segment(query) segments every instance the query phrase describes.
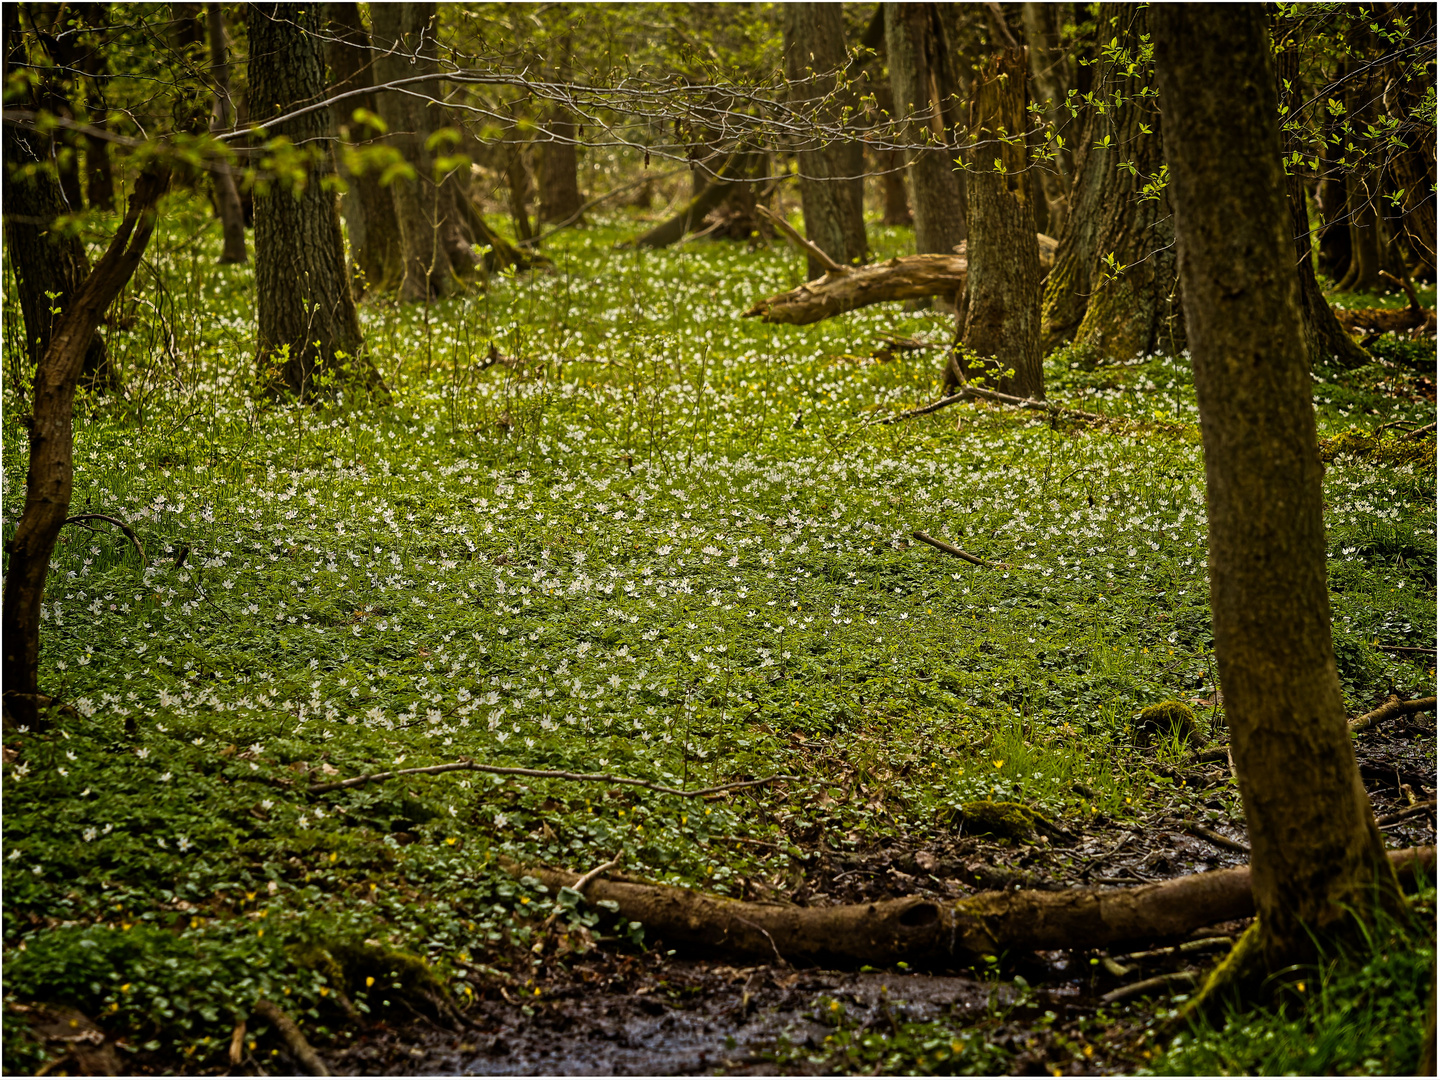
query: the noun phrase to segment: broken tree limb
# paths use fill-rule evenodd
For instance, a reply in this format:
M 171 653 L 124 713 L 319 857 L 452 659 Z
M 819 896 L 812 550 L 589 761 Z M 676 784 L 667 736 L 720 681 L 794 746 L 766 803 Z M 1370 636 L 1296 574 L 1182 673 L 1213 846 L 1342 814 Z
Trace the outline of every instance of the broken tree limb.
M 749 163 L 749 155 L 737 152 L 730 155 L 715 174 L 713 179 L 675 215 L 641 235 L 617 246 L 636 248 L 663 248 L 678 242 L 704 221 L 707 215 L 721 205 L 742 179 L 739 175 Z
M 67 517 L 62 525 L 81 524 L 88 520 L 100 520 L 111 524 L 118 528 L 133 544 L 142 561 L 142 566 L 147 565 L 146 554 L 142 544 L 134 530 L 124 522 L 112 516 L 96 513 L 83 513 Z
M 756 212 L 762 217 L 769 221 L 826 269 L 827 273 L 846 274 L 852 269 L 837 262 L 815 244 L 803 236 L 780 215 L 775 213 L 763 205 L 756 205 Z
M 952 299 L 965 287 L 968 262 L 961 243 L 954 254 L 922 254 L 893 258 L 885 262 L 856 267 L 841 267 L 787 292 L 759 300 L 741 317 L 757 317 L 767 323 L 806 325 L 876 303 L 941 296 Z M 1042 234 L 1037 234 L 1042 270 L 1047 271 L 1053 264 L 1056 241 Z
M 637 779 L 607 774 L 570 772 L 561 770 L 544 770 L 484 765 L 465 759 L 455 762 L 431 766 L 374 773 L 339 781 L 311 785 L 308 789 L 309 794 L 319 794 L 409 775 L 433 775 L 456 771 L 471 771 L 510 776 L 522 776 L 535 778 L 601 782 L 639 787 L 663 793 L 692 797 L 702 797 L 728 791 L 764 785 L 777 781 L 799 781 L 799 777 L 776 773 L 761 779 L 735 782 L 701 789 L 680 789 Z
M 1391 695 L 1385 703 L 1373 710 L 1350 720 L 1349 727 L 1352 732 L 1359 732 L 1401 716 L 1436 710 L 1437 697 L 1421 698 L 1403 702 L 1397 695 Z
M 1199 979 L 1195 972 L 1181 971 L 1156 976 L 1109 992 L 1101 996 L 1100 1001 L 1104 1004 L 1112 1004 L 1122 1000 L 1158 991 L 1167 991 L 1174 987 L 1186 988 L 1194 986 Z
M 1076 888 L 1058 892 L 1026 890 L 981 893 L 949 904 L 918 896 L 862 904 L 815 907 L 754 903 L 678 888 L 622 879 L 600 878 L 590 883 L 586 896 L 594 902 L 613 901 L 621 918 L 641 922 L 652 937 L 690 948 L 832 965 L 890 965 L 899 961 L 936 966 L 968 962 L 1009 949 L 1103 948 L 1112 944 L 1180 938 L 1199 927 L 1255 914 L 1248 865 L 1124 889 Z M 1389 852 L 1402 881 L 1420 871 L 1433 874 L 1436 849 L 1426 846 Z M 531 876 L 551 888 L 573 887 L 581 875 L 562 870 L 504 865 L 513 876 Z
M 1022 398 L 976 386 L 963 386 L 953 394 L 921 407 L 880 419 L 868 421 L 864 426 L 876 424 L 887 425 L 929 414 L 964 400 L 983 400 L 1015 408 L 1044 411 L 1054 416 L 1063 416 L 1088 422 L 1110 422 L 1116 418 L 1069 408 L 1030 398 Z
M 957 547 L 931 537 L 927 534 L 917 530 L 912 533 L 914 538 L 941 551 L 962 559 L 975 565 L 989 568 L 990 564 L 978 557 L 970 554 Z
M 333 1074 L 306 1039 L 294 1021 L 282 1009 L 265 999 L 260 999 L 254 1004 L 253 1011 L 276 1028 L 293 1057 L 313 1076 L 327 1077 Z

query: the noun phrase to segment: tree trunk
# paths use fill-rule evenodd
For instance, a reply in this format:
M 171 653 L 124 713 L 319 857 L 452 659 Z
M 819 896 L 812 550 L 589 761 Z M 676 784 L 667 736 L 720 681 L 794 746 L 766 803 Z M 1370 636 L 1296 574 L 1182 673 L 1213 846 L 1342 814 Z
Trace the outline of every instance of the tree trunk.
M 1377 216 L 1367 179 L 1352 172 L 1346 178 L 1349 243 L 1351 251 L 1351 264 L 1339 286 L 1342 291 L 1379 292 L 1384 281 L 1380 278 L 1380 239 Z
M 1044 400 L 1043 370 L 1040 353 L 1040 270 L 1024 141 L 998 142 L 1000 132 L 1022 132 L 1025 124 L 1025 60 L 1023 50 L 1011 50 L 997 55 L 973 84 L 968 135 L 974 147 L 969 153 L 969 201 L 968 279 L 962 313 L 957 313 L 957 339 L 974 359 L 959 361 L 958 369 L 978 364 L 988 383 L 1003 393 Z M 958 370 L 955 363 L 947 369 L 946 388 L 971 379 L 975 372 Z M 993 167 L 998 160 L 1003 165 L 1003 172 Z
M 340 201 L 349 241 L 350 271 L 354 293 L 387 292 L 397 287 L 403 275 L 399 229 L 392 192 L 380 185 L 378 169 L 365 167 L 347 168 L 342 164 L 339 170 L 347 185 Z M 370 37 L 364 25 L 358 4 L 353 2 L 328 3 L 324 9 L 330 32 L 326 42 L 326 56 L 330 70 L 332 96 L 372 85 L 376 77 Z M 372 129 L 353 119 L 358 109 L 378 115 L 373 91 L 346 99 L 331 106 L 332 119 L 341 138 L 357 149 L 374 144 Z
M 1069 58 L 1060 44 L 1061 28 L 1064 19 L 1073 13 L 1069 4 L 1027 2 L 1021 5 L 1021 13 L 1036 101 L 1043 107 L 1046 121 L 1059 133 L 1066 129 L 1069 118 L 1064 106 L 1073 81 Z M 1060 149 L 1052 162 L 1036 165 L 1046 204 L 1045 226 L 1040 230 L 1058 237 L 1063 233 L 1068 216 L 1070 191 L 1073 179 L 1073 155 L 1067 145 Z
M 539 186 L 540 190 L 539 220 L 545 223 L 567 222 L 578 216 L 583 202 L 578 185 L 578 152 L 576 142 L 577 127 L 572 113 L 559 102 L 551 106 L 548 126 L 549 139 L 541 149 Z M 571 78 L 572 37 L 567 33 L 559 41 L 561 56 L 557 74 L 559 83 L 568 83 Z
M 858 140 L 809 136 L 797 148 L 802 206 L 807 238 L 837 262 L 848 266 L 869 261 L 863 214 L 863 148 Z M 785 70 L 791 104 L 802 117 L 813 116 L 818 123 L 841 125 L 856 106 L 852 95 L 842 81 L 847 62 L 841 6 L 833 4 L 784 3 L 783 8 Z M 824 275 L 826 269 L 812 255 L 808 260 L 808 278 L 815 279 Z
M 967 236 L 966 179 L 953 163 L 956 156 L 954 133 L 957 121 L 956 80 L 945 30 L 936 3 L 885 3 L 886 47 L 896 119 L 902 122 L 903 140 L 917 149 L 906 150 L 917 253 L 948 253 Z
M 435 180 L 435 157 L 427 146 L 434 129 L 431 103 L 437 99 L 438 77 L 435 83 L 410 84 L 405 91 L 383 91 L 378 94 L 378 110 L 389 130 L 388 138 L 414 172 L 414 178 L 396 178 L 391 185 L 403 252 L 402 300 L 412 301 L 454 293 L 460 280 L 471 275 L 475 263 L 461 232 L 461 209 L 456 202 L 453 182 Z M 371 7 L 377 81 L 382 83 L 437 71 L 433 60 L 436 11 L 435 3 L 378 3 Z
M 244 214 L 232 168 L 228 160 L 211 166 L 211 175 L 223 231 L 223 249 L 218 262 L 225 265 L 247 262 Z M 216 133 L 228 130 L 232 117 L 228 54 L 222 4 L 210 4 L 207 9 L 211 72 L 215 85 L 211 124 L 211 131 Z
M 677 242 L 703 222 L 706 216 L 730 198 L 737 183 L 744 183 L 743 176 L 752 156 L 738 151 L 729 157 L 717 171 L 716 177 L 671 218 L 628 242 L 627 246 L 654 248 L 666 247 Z
M 1299 171 L 1303 166 L 1292 161 L 1288 166 L 1286 185 L 1301 301 L 1301 308 L 1307 355 L 1312 368 L 1323 363 L 1338 363 L 1346 367 L 1355 367 L 1369 362 L 1369 356 L 1343 329 L 1321 291 L 1316 275 L 1304 180 Z M 1286 38 L 1284 46 L 1277 54 L 1277 91 L 1294 116 L 1303 102 L 1299 82 L 1299 51 L 1293 35 Z M 1282 131 L 1287 159 L 1300 148 L 1297 140 L 1287 140 Z
M 132 276 L 149 241 L 157 217 L 155 207 L 169 181 L 168 168 L 154 164 L 139 177 L 127 213 L 106 252 L 76 292 L 54 330 L 35 372 L 24 507 L 14 535 L 5 548 L 10 557 L 6 572 L 0 630 L 3 648 L 4 711 L 9 722 L 39 729 L 44 723 L 38 677 L 40 615 L 46 578 L 56 540 L 68 514 L 73 487 L 73 401 L 88 345 L 104 312 Z
M 313 154 L 303 184 L 297 191 L 273 180 L 267 192 L 255 198 L 254 227 L 258 321 L 258 367 L 262 380 L 274 391 L 286 390 L 308 400 L 318 392 L 317 377 L 329 372 L 348 372 L 374 389 L 380 380 L 367 359 L 346 267 L 337 200 L 327 181 L 334 175 L 330 146 L 334 134 L 328 110 L 316 110 L 280 124 L 266 125 L 264 116 L 255 118 L 270 137 L 283 136 Z M 266 3 L 247 8 L 250 54 L 267 60 L 249 65 L 251 98 L 280 113 L 323 98 L 326 89 L 318 34 L 321 13 L 313 6 Z
M 101 99 L 98 111 L 86 99 L 86 85 L 98 97 L 107 64 L 108 52 L 96 31 L 82 32 L 81 26 L 106 26 L 109 4 L 99 3 L 68 9 L 62 7 L 55 10 L 63 25 L 52 25 L 45 37 L 48 50 L 64 72 L 55 86 L 55 101 L 60 102 L 61 114 L 68 114 L 79 124 L 104 127 L 106 110 Z M 66 163 L 62 175 L 62 187 L 74 210 L 84 208 L 80 196 L 79 147 L 84 146 L 85 198 L 92 208 L 110 210 L 114 207 L 113 179 L 108 156 L 108 141 L 96 135 L 71 132 L 62 134 Z
M 507 184 L 508 200 L 517 238 L 522 244 L 531 241 L 536 235 L 531 223 L 529 206 L 532 187 L 524 153 L 530 141 L 521 136 L 517 125 L 512 128 L 510 139 L 506 144 L 504 172 Z
M 1362 783 L 1347 727 L 1331 638 L 1321 478 L 1289 211 L 1286 201 L 1270 40 L 1262 10 L 1253 5 L 1171 4 L 1150 9 L 1186 315 L 1205 453 L 1213 626 L 1234 762 L 1252 847 L 1252 884 L 1259 920 L 1247 954 L 1275 967 L 1313 957 L 1316 945 L 1343 932 L 1350 917 L 1372 911 L 1377 897 L 1398 898 L 1398 887 Z
M 14 270 L 30 364 L 38 364 L 48 348 L 56 322 L 67 313 L 90 270 L 82 242 L 74 234 L 54 228 L 56 220 L 70 211 L 54 176 L 39 166 L 47 149 L 40 135 L 6 122 L 3 129 L 3 222 L 7 261 Z M 114 376 L 104 339 L 95 332 L 84 349 L 82 377 L 93 385 L 113 386 Z M 17 65 L 28 63 L 17 4 L 3 7 L 6 82 Z M 24 178 L 16 174 L 24 166 L 32 166 Z M 38 109 L 38 102 L 33 98 L 26 104 Z

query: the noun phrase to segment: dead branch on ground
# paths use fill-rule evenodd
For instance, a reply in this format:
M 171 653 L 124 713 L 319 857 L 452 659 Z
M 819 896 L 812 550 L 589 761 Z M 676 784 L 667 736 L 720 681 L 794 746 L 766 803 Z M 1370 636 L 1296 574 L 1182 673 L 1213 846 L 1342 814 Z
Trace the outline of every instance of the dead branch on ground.
M 773 782 L 796 782 L 801 778 L 783 774 L 776 774 L 756 780 L 741 781 L 699 789 L 681 789 L 642 780 L 609 774 L 589 773 L 485 765 L 464 759 L 451 763 L 368 774 L 339 781 L 310 785 L 308 793 L 314 795 L 410 775 L 433 775 L 456 771 L 471 771 L 499 775 L 575 781 L 588 781 L 633 786 L 662 793 L 694 798 L 708 796 L 728 791 L 766 785 Z
M 970 554 L 955 546 L 931 537 L 927 534 L 917 530 L 912 533 L 914 538 L 941 551 L 962 559 L 975 565 L 989 568 L 990 564 L 981 558 Z
M 1396 695 L 1391 695 L 1382 705 L 1364 714 L 1351 719 L 1349 725 L 1351 732 L 1359 732 L 1395 718 L 1435 710 L 1437 701 L 1435 696 L 1403 701 Z

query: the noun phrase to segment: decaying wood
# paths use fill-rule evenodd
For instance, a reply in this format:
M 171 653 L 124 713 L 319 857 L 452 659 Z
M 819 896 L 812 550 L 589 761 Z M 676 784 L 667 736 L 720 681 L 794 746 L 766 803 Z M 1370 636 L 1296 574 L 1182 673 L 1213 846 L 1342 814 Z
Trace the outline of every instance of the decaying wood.
M 609 774 L 571 772 L 562 770 L 545 770 L 485 765 L 464 759 L 452 763 L 374 773 L 339 781 L 311 785 L 308 789 L 309 794 L 319 794 L 409 775 L 433 775 L 456 771 L 471 771 L 500 775 L 576 781 L 589 781 L 634 786 L 663 793 L 691 797 L 703 797 L 723 792 L 764 785 L 774 782 L 797 781 L 799 777 L 777 774 L 755 780 L 741 781 L 698 789 L 681 789 L 642 780 Z
M 1436 313 L 1434 309 L 1425 309 L 1416 304 L 1405 308 L 1358 308 L 1348 309 L 1337 307 L 1331 308 L 1341 326 L 1350 334 L 1367 340 L 1385 333 L 1402 333 L 1407 332 L 1431 335 L 1436 334 Z
M 1396 695 L 1391 695 L 1384 704 L 1371 711 L 1351 719 L 1348 724 L 1352 732 L 1362 731 L 1394 718 L 1435 710 L 1437 701 L 1435 696 L 1403 701 Z
M 642 922 L 652 938 L 674 946 L 822 964 L 883 966 L 903 961 L 934 966 L 970 962 L 1006 949 L 1102 948 L 1117 943 L 1176 939 L 1206 925 L 1254 915 L 1249 866 L 1243 866 L 1123 889 L 1076 888 L 1058 892 L 1031 890 L 987 892 L 950 903 L 914 896 L 866 904 L 812 907 L 746 902 L 679 888 L 605 877 L 590 882 L 586 895 L 592 902 L 613 901 L 621 918 Z M 1396 850 L 1388 853 L 1402 880 L 1419 870 L 1434 873 L 1434 847 Z M 510 874 L 533 877 L 553 890 L 574 886 L 581 875 L 553 869 L 506 866 Z
M 786 292 L 757 301 L 742 317 L 758 317 L 768 323 L 805 325 L 880 302 L 941 296 L 952 300 L 965 286 L 968 263 L 963 242 L 954 254 L 924 254 L 896 257 L 885 262 L 850 268 L 837 265 L 822 277 Z M 1053 265 L 1056 240 L 1037 233 L 1042 271 L 1047 271 Z
M 970 554 L 955 546 L 931 537 L 926 533 L 917 530 L 912 533 L 914 538 L 939 550 L 969 562 L 977 566 L 988 567 L 989 565 L 985 560 Z
M 253 1007 L 253 1011 L 273 1026 L 285 1042 L 290 1052 L 310 1075 L 325 1077 L 334 1075 L 308 1042 L 294 1021 L 275 1004 L 260 998 Z

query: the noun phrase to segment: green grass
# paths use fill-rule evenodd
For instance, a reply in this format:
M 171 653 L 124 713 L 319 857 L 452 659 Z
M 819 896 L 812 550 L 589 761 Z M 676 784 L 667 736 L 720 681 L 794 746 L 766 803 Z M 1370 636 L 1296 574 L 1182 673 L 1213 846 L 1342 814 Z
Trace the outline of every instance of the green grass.
M 56 553 L 43 622 L 42 685 L 79 711 L 48 734 L 6 733 L 4 931 L 7 997 L 69 1000 L 127 1034 L 131 1047 L 218 1065 L 234 1022 L 257 993 L 285 997 L 326 1031 L 342 1027 L 323 976 L 300 962 L 307 949 L 369 939 L 424 957 L 464 997 L 457 963 L 524 955 L 553 900 L 498 871 L 499 856 L 588 869 L 622 850 L 631 873 L 726 893 L 742 875 L 782 885 L 797 870 L 784 848 L 932 834 L 968 798 L 1022 799 L 1081 828 L 1097 815 L 1126 819 L 1180 794 L 1132 745 L 1129 723 L 1140 707 L 1214 686 L 1206 581 L 1203 470 L 1187 363 L 1170 357 L 1072 367 L 1062 352 L 1046 369 L 1055 396 L 1126 419 L 1105 429 L 1054 428 L 1035 417 L 966 404 L 893 427 L 861 423 L 937 396 L 940 352 L 869 357 L 886 335 L 949 340 L 950 317 L 878 307 L 802 329 L 737 318 L 755 296 L 797 285 L 804 265 L 790 250 L 701 242 L 664 252 L 614 252 L 627 224 L 558 234 L 553 275 L 496 278 L 485 291 L 427 306 L 362 308 L 369 349 L 396 396 L 382 408 L 352 390 L 317 408 L 262 404 L 253 394 L 252 271 L 213 265 L 219 233 L 196 202 L 171 198 L 149 261 L 167 288 L 158 308 L 147 285 L 122 306 L 135 322 L 110 338 L 126 390 L 79 404 L 74 507 L 119 515 L 139 530 L 149 565 L 114 532 L 67 529 Z M 1433 660 L 1376 647 L 1434 641 L 1433 469 L 1340 456 L 1325 476 L 1337 648 L 1349 707 L 1369 707 L 1387 687 L 1433 688 Z M 451 773 L 309 797 L 300 783 L 465 757 L 492 764 L 613 773 L 691 787 L 783 772 L 805 780 L 708 805 L 633 788 Z M 1350 374 L 1316 382 L 1322 435 L 1399 418 L 1428 424 L 1434 409 Z M 23 379 L 9 378 L 4 394 L 4 536 L 12 535 L 24 492 Z M 911 542 L 918 528 L 1007 566 L 986 571 Z M 591 911 L 584 932 L 623 939 L 633 931 Z M 883 255 L 901 248 L 902 231 L 872 230 Z M 518 364 L 480 366 L 492 344 Z

